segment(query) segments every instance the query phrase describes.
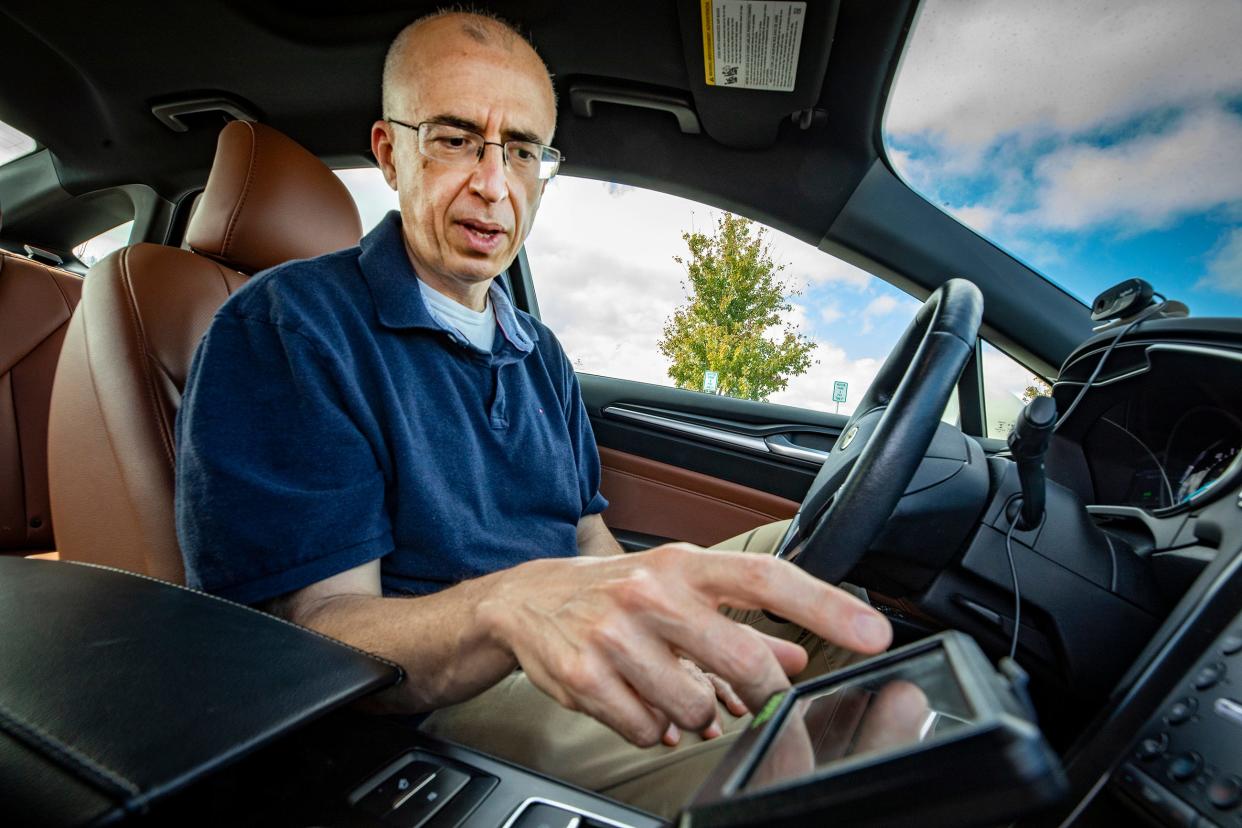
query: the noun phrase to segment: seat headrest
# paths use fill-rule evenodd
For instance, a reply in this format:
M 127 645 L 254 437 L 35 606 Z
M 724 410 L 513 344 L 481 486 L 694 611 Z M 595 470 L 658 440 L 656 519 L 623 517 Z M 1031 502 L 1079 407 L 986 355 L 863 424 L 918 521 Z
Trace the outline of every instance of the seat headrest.
M 186 241 L 191 250 L 249 274 L 290 260 L 317 256 L 358 244 L 362 230 L 358 211 L 345 185 L 320 160 L 280 132 L 255 122 L 233 121 L 222 130 L 208 182 L 186 231 Z

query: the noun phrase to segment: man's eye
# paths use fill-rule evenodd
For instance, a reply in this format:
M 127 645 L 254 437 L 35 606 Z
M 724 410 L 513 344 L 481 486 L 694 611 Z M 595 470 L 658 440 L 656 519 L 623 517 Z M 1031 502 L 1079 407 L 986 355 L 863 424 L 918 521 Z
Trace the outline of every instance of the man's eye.
M 437 142 L 444 148 L 457 150 L 466 148 L 469 144 L 469 140 L 463 136 L 446 136 L 437 139 Z
M 536 152 L 530 147 L 518 145 L 512 145 L 510 151 L 510 160 L 519 163 L 530 163 L 536 160 L 537 156 Z

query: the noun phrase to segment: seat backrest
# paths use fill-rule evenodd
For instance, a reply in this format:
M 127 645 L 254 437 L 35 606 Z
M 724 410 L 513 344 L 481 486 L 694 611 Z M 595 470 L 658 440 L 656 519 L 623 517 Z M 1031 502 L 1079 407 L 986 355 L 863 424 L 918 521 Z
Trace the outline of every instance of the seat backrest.
M 102 563 L 176 582 L 184 581 L 184 569 L 174 527 L 174 423 L 193 353 L 219 306 L 255 272 L 295 258 L 308 258 L 352 246 L 361 238 L 360 216 L 345 186 L 322 162 L 282 134 L 256 123 L 232 122 L 222 130 L 209 180 L 186 233 L 191 250 L 139 243 L 114 252 L 93 267 L 86 278 L 82 302 L 70 322 L 54 386 L 49 427 L 51 501 L 61 558 Z
M 54 550 L 55 544 L 48 489 L 47 432 L 50 400 L 56 366 L 70 316 L 82 293 L 82 279 L 76 275 L 0 250 L 0 554 L 27 554 Z

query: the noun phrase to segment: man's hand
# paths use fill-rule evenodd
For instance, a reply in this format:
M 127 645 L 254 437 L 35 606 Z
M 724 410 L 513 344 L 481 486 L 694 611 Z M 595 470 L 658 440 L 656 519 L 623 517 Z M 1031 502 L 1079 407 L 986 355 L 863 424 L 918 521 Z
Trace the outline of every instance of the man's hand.
M 689 674 L 711 691 L 719 702 L 734 716 L 741 716 L 749 712 L 745 704 L 726 681 L 713 673 L 705 673 L 692 661 L 683 657 L 679 660 Z M 708 727 L 700 732 L 702 739 L 711 739 L 719 737 L 724 732 L 718 714 Z M 664 744 L 674 746 L 680 742 L 680 729 L 671 722 L 662 737 Z
M 867 654 L 885 649 L 891 640 L 891 629 L 883 616 L 848 593 L 819 581 L 786 561 L 747 553 L 704 550 L 688 544 L 672 544 L 625 556 L 532 561 L 493 576 L 477 607 L 478 618 L 494 646 L 513 655 L 535 685 L 568 708 L 588 713 L 639 746 L 655 745 L 669 730 L 669 725 L 700 733 L 715 722 L 717 686 L 685 669 L 682 655 L 725 682 L 744 706 L 753 711 L 807 665 L 804 649 L 730 620 L 717 611 L 723 604 L 738 609 L 769 609 L 836 644 Z

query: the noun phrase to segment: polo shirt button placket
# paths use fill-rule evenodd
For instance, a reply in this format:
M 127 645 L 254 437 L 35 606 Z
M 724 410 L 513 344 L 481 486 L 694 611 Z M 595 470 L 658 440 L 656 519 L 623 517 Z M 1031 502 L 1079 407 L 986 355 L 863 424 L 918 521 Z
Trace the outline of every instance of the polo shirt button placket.
M 489 416 L 492 429 L 507 429 L 508 425 L 506 414 L 506 396 L 500 374 L 502 365 L 493 365 L 493 379 L 495 391 Z

